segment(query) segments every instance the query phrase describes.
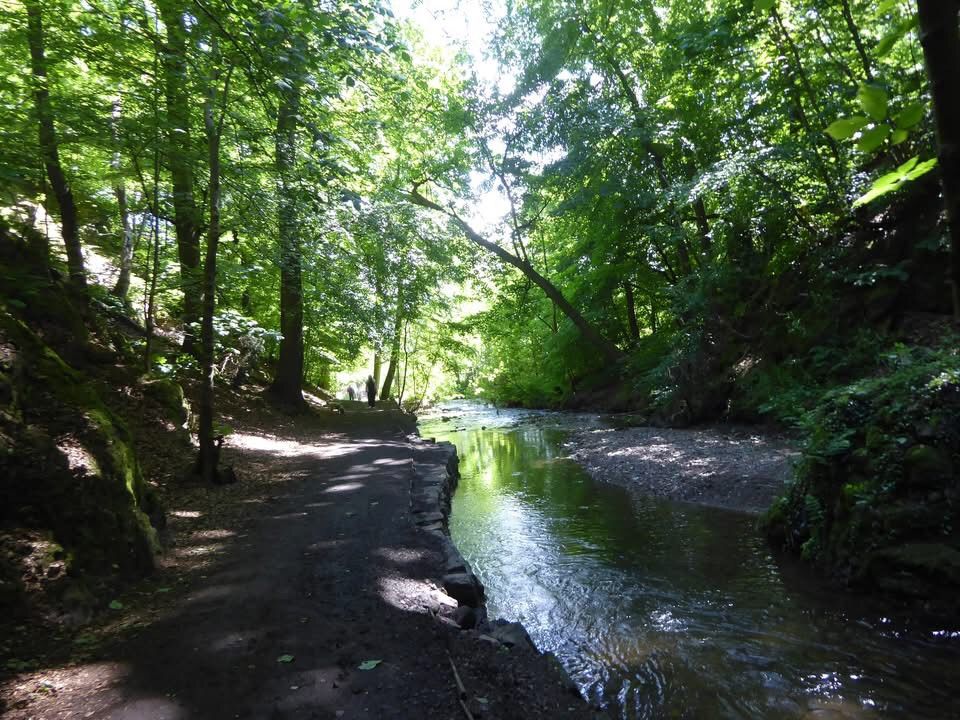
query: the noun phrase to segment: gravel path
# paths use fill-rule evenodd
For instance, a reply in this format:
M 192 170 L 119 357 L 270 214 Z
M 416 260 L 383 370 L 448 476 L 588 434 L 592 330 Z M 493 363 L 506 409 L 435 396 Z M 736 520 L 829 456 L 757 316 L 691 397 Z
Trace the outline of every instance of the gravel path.
M 367 410 L 359 403 L 345 403 L 347 412 L 291 421 L 266 415 L 253 421 L 239 418 L 225 454 L 241 476 L 239 484 L 218 490 L 217 526 L 178 535 L 172 552 L 207 558 L 182 587 L 174 576 L 161 595 L 171 601 L 154 616 L 144 613 L 140 627 L 104 643 L 81 659 L 49 663 L 0 684 L 0 715 L 5 719 L 88 718 L 119 720 L 311 719 L 464 718 L 468 706 L 474 717 L 519 718 L 587 718 L 595 715 L 549 658 L 521 645 L 508 649 L 472 630 L 460 631 L 445 615 L 457 603 L 442 591 L 443 556 L 437 538 L 415 526 L 409 510 L 413 463 L 431 462 L 431 446 L 407 438 L 409 420 L 392 411 Z M 171 516 L 206 520 L 207 507 L 171 505 Z M 134 588 L 124 598 L 124 612 L 139 594 Z M 243 513 L 223 512 L 227 505 L 245 508 Z
M 599 428 L 581 430 L 572 433 L 570 443 L 575 449 L 571 455 L 597 479 L 620 484 L 646 494 L 758 514 L 764 511 L 783 489 L 791 474 L 792 462 L 799 457 L 798 451 L 783 438 L 763 435 L 751 428 L 672 429 L 637 427 L 622 429 Z

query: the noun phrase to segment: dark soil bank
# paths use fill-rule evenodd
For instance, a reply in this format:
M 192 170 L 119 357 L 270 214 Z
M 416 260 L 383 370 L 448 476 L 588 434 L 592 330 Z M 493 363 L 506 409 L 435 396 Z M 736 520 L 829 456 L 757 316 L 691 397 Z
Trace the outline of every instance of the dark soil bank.
M 645 494 L 760 514 L 784 491 L 784 485 L 791 475 L 791 461 L 799 455 L 784 439 L 769 437 L 749 428 L 674 429 L 645 427 L 632 427 L 623 429 L 598 428 L 582 430 L 572 433 L 570 442 L 574 448 L 573 457 L 597 479 L 616 483 Z
M 8 679 L 4 687 L 5 718 L 168 718 L 534 718 L 589 717 L 593 715 L 553 660 L 492 625 L 463 631 L 456 625 L 457 603 L 442 590 L 446 559 L 443 534 L 417 526 L 411 513 L 411 483 L 418 466 L 443 465 L 446 456 L 433 444 L 409 438 L 407 420 L 397 412 L 364 409 L 349 403 L 345 415 L 311 419 L 286 429 L 238 422 L 229 453 L 240 474 L 240 485 L 223 492 L 221 501 L 239 512 L 213 512 L 224 521 L 181 534 L 175 552 L 209 559 L 188 589 L 137 629 L 78 660 L 47 661 L 39 670 Z M 171 517 L 191 517 L 192 507 L 171 507 Z M 168 598 L 179 591 L 162 588 Z

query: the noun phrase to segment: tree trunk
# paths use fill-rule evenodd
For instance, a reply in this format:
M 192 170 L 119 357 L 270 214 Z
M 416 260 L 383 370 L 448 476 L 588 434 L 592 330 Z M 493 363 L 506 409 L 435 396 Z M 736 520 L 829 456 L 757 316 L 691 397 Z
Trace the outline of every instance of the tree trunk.
M 380 400 L 385 400 L 390 397 L 399 359 L 400 347 L 400 335 L 403 323 L 403 310 L 402 285 L 398 290 L 397 306 L 391 346 L 391 352 L 388 366 L 385 378 L 380 393 Z
M 78 295 L 80 302 L 85 302 L 86 280 L 82 250 L 78 232 L 77 211 L 73 195 L 61 165 L 53 111 L 49 93 L 44 42 L 45 42 L 41 7 L 37 0 L 29 0 L 25 3 L 28 19 L 28 41 L 31 59 L 31 67 L 34 83 L 34 96 L 39 132 L 39 144 L 47 176 L 60 210 L 62 234 L 67 256 L 68 271 L 71 283 Z
M 373 372 L 372 376 L 376 386 L 380 386 L 380 381 L 382 370 L 381 348 L 377 347 L 374 352 L 373 359 Z
M 446 209 L 425 197 L 415 189 L 408 195 L 412 202 L 423 207 L 439 211 L 447 215 L 460 229 L 468 239 L 480 247 L 492 253 L 505 263 L 519 269 L 527 278 L 541 289 L 545 294 L 574 324 L 578 328 L 585 339 L 594 346 L 610 363 L 617 363 L 624 358 L 624 354 L 616 345 L 601 334 L 565 297 L 560 290 L 538 272 L 527 262 L 504 249 L 495 243 L 489 241 L 475 231 L 452 210 Z
M 152 220 L 151 224 L 152 246 L 147 249 L 144 276 L 146 285 L 144 303 L 145 328 L 144 371 L 148 374 L 151 370 L 151 360 L 157 287 L 159 272 L 160 244 L 159 192 L 160 172 L 160 144 L 155 133 L 159 133 L 160 95 L 159 81 L 160 55 L 159 48 L 155 45 L 154 49 L 153 68 L 154 85 L 153 90 L 153 117 L 155 132 L 154 138 L 151 210 Z
M 379 396 L 380 400 L 385 400 L 390 397 L 399 359 L 399 337 L 392 343 L 391 352 L 384 381 Z
M 217 95 L 218 72 L 215 68 L 211 75 L 204 105 L 204 120 L 209 156 L 209 180 L 208 184 L 209 218 L 205 257 L 202 276 L 203 284 L 199 357 L 201 368 L 201 381 L 198 411 L 198 433 L 199 449 L 197 461 L 197 473 L 203 482 L 216 482 L 219 478 L 218 464 L 219 446 L 213 430 L 214 412 L 214 357 L 215 353 L 214 320 L 216 299 L 217 255 L 220 233 L 221 164 L 220 157 L 220 144 L 221 134 L 215 119 Z M 215 37 L 212 42 L 211 56 L 217 61 L 217 42 Z
M 629 332 L 631 339 L 636 340 L 640 338 L 639 325 L 636 310 L 634 291 L 631 283 L 628 280 L 624 285 L 626 306 Z
M 698 197 L 693 203 L 693 207 L 700 238 L 701 251 L 703 256 L 703 260 L 705 263 L 710 256 L 712 248 L 712 242 L 710 236 L 710 227 L 704 202 L 702 197 Z
M 300 242 L 294 182 L 296 154 L 297 117 L 299 109 L 299 85 L 295 84 L 285 91 L 278 112 L 276 139 L 276 168 L 279 181 L 279 230 L 281 286 L 280 291 L 281 328 L 282 337 L 276 376 L 270 390 L 281 403 L 295 410 L 301 409 L 305 403 L 302 393 L 302 384 L 304 368 L 303 329 L 303 309 Z
M 183 350 L 193 353 L 195 348 L 193 324 L 200 320 L 201 306 L 200 250 L 201 218 L 195 201 L 192 156 L 190 104 L 191 100 L 188 85 L 187 40 L 183 22 L 184 9 L 179 0 L 163 0 L 159 5 L 160 14 L 166 29 L 166 45 L 162 54 L 162 59 L 167 115 L 167 163 L 170 169 L 173 192 L 174 222 L 180 268 L 180 278 L 184 301 L 182 319 L 184 326 Z
M 120 181 L 115 187 L 115 195 L 117 200 L 121 223 L 122 233 L 122 242 L 120 258 L 119 272 L 116 283 L 112 291 L 115 296 L 126 301 L 130 286 L 133 257 L 133 233 L 129 217 L 124 182 Z
M 122 175 L 121 146 L 119 126 L 122 111 L 121 98 L 119 94 L 113 104 L 113 109 L 111 119 L 111 128 L 114 145 L 114 156 L 112 162 L 112 169 L 117 175 L 114 184 L 114 193 L 117 200 L 122 232 L 120 262 L 118 278 L 112 292 L 117 297 L 125 301 L 129 290 L 133 256 L 133 232 L 131 226 L 127 204 L 125 183 Z
M 403 355 L 403 371 L 401 377 L 397 401 L 402 408 L 403 399 L 405 394 L 409 362 L 409 355 L 407 343 L 408 339 L 408 323 L 405 321 L 403 329 L 402 351 Z
M 956 73 L 960 65 L 960 30 L 958 26 L 958 3 L 941 0 L 917 0 L 920 38 L 931 88 L 936 126 L 940 170 L 950 234 L 950 275 L 954 316 L 960 319 L 960 96 L 956 91 Z
M 871 65 L 859 32 L 853 17 L 850 5 L 849 0 L 842 0 L 841 5 L 841 9 L 845 22 L 853 40 L 858 54 L 859 55 L 867 82 L 872 82 L 873 80 Z

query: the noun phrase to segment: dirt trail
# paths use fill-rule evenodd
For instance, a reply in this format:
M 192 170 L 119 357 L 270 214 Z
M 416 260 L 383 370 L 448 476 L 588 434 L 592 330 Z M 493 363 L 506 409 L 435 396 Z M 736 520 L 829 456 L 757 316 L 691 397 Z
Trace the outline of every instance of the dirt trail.
M 267 493 L 224 493 L 222 502 L 246 505 L 244 522 L 193 533 L 195 546 L 178 550 L 213 556 L 189 591 L 133 636 L 108 645 L 82 663 L 50 666 L 7 682 L 3 696 L 9 704 L 3 718 L 92 718 L 169 720 L 230 718 L 465 718 L 447 652 L 451 657 L 468 692 L 467 705 L 476 718 L 592 717 L 587 705 L 564 686 L 563 677 L 547 659 L 519 646 L 509 649 L 439 620 L 436 611 L 454 602 L 440 591 L 443 559 L 437 538 L 415 527 L 408 508 L 412 463 L 428 458 L 432 446 L 408 442 L 404 418 L 396 411 L 367 410 L 356 403 L 347 405 L 347 412 L 269 430 L 240 422 L 228 453 L 244 484 L 260 483 Z M 367 660 L 381 661 L 371 670 L 358 669 Z

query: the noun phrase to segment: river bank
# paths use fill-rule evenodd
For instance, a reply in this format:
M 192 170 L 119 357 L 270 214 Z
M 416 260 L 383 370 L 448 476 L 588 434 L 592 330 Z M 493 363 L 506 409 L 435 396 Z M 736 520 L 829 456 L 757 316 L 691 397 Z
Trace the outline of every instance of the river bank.
M 644 427 L 596 427 L 571 431 L 567 444 L 572 457 L 596 479 L 615 483 L 644 494 L 757 514 L 764 512 L 783 491 L 792 471 L 792 463 L 800 455 L 785 437 L 767 434 L 750 427 L 716 427 L 693 429 L 679 429 Z
M 694 428 L 672 428 L 635 425 L 636 416 L 560 410 L 499 409 L 482 402 L 463 400 L 446 403 L 426 416 L 427 426 L 448 433 L 466 432 L 470 429 L 510 428 L 528 425 L 557 428 L 567 434 L 563 444 L 570 459 L 578 463 L 596 480 L 615 484 L 642 494 L 754 514 L 762 514 L 781 493 L 792 476 L 792 465 L 800 456 L 797 441 L 784 434 L 759 427 L 740 425 L 717 425 Z
M 556 654 L 587 700 L 623 718 L 686 717 L 753 718 L 788 720 L 824 718 L 930 720 L 951 716 L 960 636 L 952 625 L 925 625 L 879 597 L 840 593 L 804 566 L 774 552 L 749 514 L 666 498 L 671 476 L 715 458 L 727 473 L 750 464 L 754 477 L 764 478 L 769 468 L 761 462 L 779 439 L 733 428 L 687 431 L 677 434 L 657 429 L 609 431 L 626 423 L 624 417 L 493 408 L 460 400 L 436 408 L 430 421 L 422 417 L 422 434 L 457 444 L 461 475 L 450 520 L 451 536 L 484 585 L 489 614 L 523 623 L 539 649 Z M 642 492 L 592 477 L 573 456 L 577 433 L 594 434 L 609 454 L 636 447 L 656 447 L 669 465 L 657 474 L 658 492 Z
M 249 399 L 223 404 L 224 420 L 234 428 L 223 453 L 240 480 L 230 487 L 170 486 L 165 494 L 171 537 L 159 572 L 94 610 L 94 621 L 82 626 L 19 626 L 5 642 L 0 714 L 9 719 L 72 717 L 113 718 L 360 718 L 483 717 L 516 718 L 592 718 L 593 712 L 573 690 L 556 662 L 489 626 L 469 630 L 450 585 L 451 569 L 439 527 L 411 499 L 414 480 L 445 474 L 451 455 L 441 446 L 410 437 L 411 418 L 395 411 L 344 403 L 343 414 L 321 409 L 293 420 Z

